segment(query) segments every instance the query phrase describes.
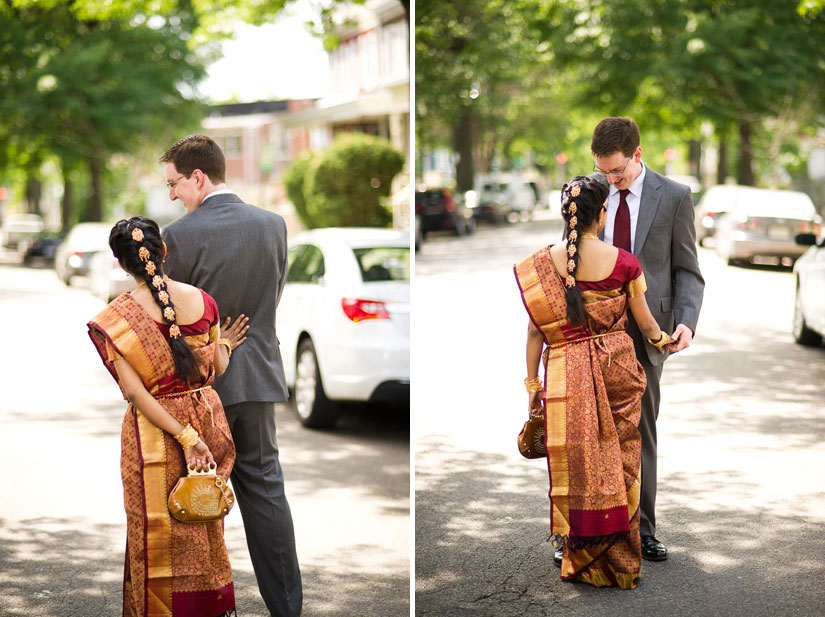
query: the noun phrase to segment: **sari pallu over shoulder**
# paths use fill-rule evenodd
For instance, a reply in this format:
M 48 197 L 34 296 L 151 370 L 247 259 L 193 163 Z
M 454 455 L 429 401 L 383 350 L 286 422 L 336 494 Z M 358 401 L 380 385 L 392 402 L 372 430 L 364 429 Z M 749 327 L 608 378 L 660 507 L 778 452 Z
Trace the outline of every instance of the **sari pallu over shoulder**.
M 590 567 L 612 546 L 623 545 L 630 539 L 634 515 L 638 521 L 640 441 L 638 431 L 639 401 L 644 390 L 644 375 L 636 360 L 632 342 L 624 331 L 626 323 L 626 296 L 621 292 L 585 292 L 588 327 L 573 326 L 568 322 L 564 284 L 546 247 L 516 264 L 514 270 L 524 304 L 532 322 L 543 334 L 547 346 L 543 354 L 548 468 L 550 479 L 551 523 L 552 533 L 564 537 L 566 546 L 579 554 L 565 563 L 563 578 L 574 578 L 599 585 L 634 586 L 639 569 L 632 567 L 626 572 L 616 572 L 612 566 L 601 568 Z

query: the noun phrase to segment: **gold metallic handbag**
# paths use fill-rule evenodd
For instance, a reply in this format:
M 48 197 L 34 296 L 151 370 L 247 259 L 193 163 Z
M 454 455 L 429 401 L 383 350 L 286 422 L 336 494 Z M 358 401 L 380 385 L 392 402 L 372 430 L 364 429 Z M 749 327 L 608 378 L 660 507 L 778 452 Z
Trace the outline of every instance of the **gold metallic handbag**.
M 518 447 L 521 454 L 525 457 L 529 459 L 541 458 L 546 456 L 546 438 L 545 419 L 542 411 L 537 412 L 531 411 L 530 417 L 523 427 L 518 436 Z
M 179 479 L 168 498 L 168 507 L 172 516 L 180 522 L 189 523 L 196 523 L 220 520 L 231 510 L 235 500 L 234 495 L 222 477 L 216 474 L 216 466 L 212 463 L 206 471 L 197 471 L 191 467 L 187 467 L 188 475 Z

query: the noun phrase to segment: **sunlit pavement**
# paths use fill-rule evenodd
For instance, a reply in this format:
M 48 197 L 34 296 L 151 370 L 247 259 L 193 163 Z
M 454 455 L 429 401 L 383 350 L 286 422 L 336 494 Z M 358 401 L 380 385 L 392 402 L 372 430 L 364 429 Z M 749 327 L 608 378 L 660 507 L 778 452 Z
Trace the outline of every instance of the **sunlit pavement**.
M 125 406 L 117 387 L 103 367 L 87 335 L 85 323 L 105 305 L 82 287 L 66 288 L 48 268 L 23 268 L 12 264 L 14 255 L 0 254 L 0 309 L 4 322 L 0 372 L 3 387 L 0 402 L 0 468 L 6 481 L 0 505 L 0 615 L 37 615 L 63 617 L 70 615 L 120 615 L 125 539 L 125 522 L 119 466 L 119 434 Z M 409 426 L 407 414 L 395 415 L 388 410 L 351 409 L 334 432 L 303 430 L 287 406 L 277 406 L 278 437 L 304 582 L 305 615 L 343 616 L 409 614 Z M 268 614 L 258 592 L 247 551 L 240 513 L 236 507 L 226 519 L 226 539 L 233 568 L 239 616 L 260 617 Z
M 546 463 L 522 459 L 516 448 L 516 436 L 526 418 L 524 346 L 527 320 L 511 268 L 514 262 L 561 237 L 559 222 L 541 221 L 499 227 L 481 226 L 475 235 L 457 239 L 445 234 L 428 237 L 416 259 L 413 380 L 429 386 L 414 390 L 416 469 L 416 614 L 423 616 L 658 615 L 725 616 L 782 615 L 819 616 L 825 614 L 825 535 L 825 415 L 822 404 L 825 387 L 825 348 L 809 349 L 794 344 L 790 335 L 794 289 L 791 271 L 772 268 L 735 268 L 726 266 L 709 250 L 700 248 L 700 261 L 707 287 L 696 339 L 692 348 L 667 360 L 663 376 L 659 434 L 658 538 L 667 544 L 671 557 L 664 563 L 643 562 L 641 585 L 634 591 L 620 592 L 561 582 L 546 540 L 549 533 Z

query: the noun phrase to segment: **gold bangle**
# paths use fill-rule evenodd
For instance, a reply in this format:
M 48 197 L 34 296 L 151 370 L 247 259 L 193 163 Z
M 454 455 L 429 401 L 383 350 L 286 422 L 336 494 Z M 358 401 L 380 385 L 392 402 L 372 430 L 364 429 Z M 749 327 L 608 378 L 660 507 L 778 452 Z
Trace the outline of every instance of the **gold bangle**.
M 661 349 L 664 345 L 668 343 L 670 337 L 668 333 L 663 330 L 660 333 L 659 339 L 654 341 L 653 339 L 649 338 L 647 339 L 650 344 L 659 349 Z
M 219 338 L 217 342 L 225 346 L 227 350 L 229 358 L 231 358 L 232 350 L 232 345 L 228 338 Z
M 196 445 L 200 442 L 200 437 L 195 429 L 188 423 L 183 430 L 174 437 L 185 450 Z
M 534 393 L 542 391 L 543 388 L 541 380 L 539 377 L 531 378 L 525 378 L 524 382 L 526 389 L 528 393 Z

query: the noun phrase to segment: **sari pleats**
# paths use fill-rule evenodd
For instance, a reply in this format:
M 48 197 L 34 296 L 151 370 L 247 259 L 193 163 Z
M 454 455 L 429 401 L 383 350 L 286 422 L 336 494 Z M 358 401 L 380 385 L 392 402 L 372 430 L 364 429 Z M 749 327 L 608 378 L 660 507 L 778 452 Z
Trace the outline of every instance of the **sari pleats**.
M 598 586 L 636 587 L 641 567 L 639 520 L 641 438 L 637 427 L 641 412 L 640 400 L 646 385 L 643 369 L 636 358 L 632 341 L 626 333 L 626 296 L 619 290 L 589 291 L 584 295 L 589 327 L 573 326 L 567 322 L 565 288 L 550 255 L 549 248 L 544 248 L 515 266 L 515 273 L 529 317 L 544 335 L 547 346 L 543 355 L 545 367 L 545 409 L 551 528 L 553 534 L 564 538 L 565 546 L 561 575 L 564 580 L 576 580 Z

